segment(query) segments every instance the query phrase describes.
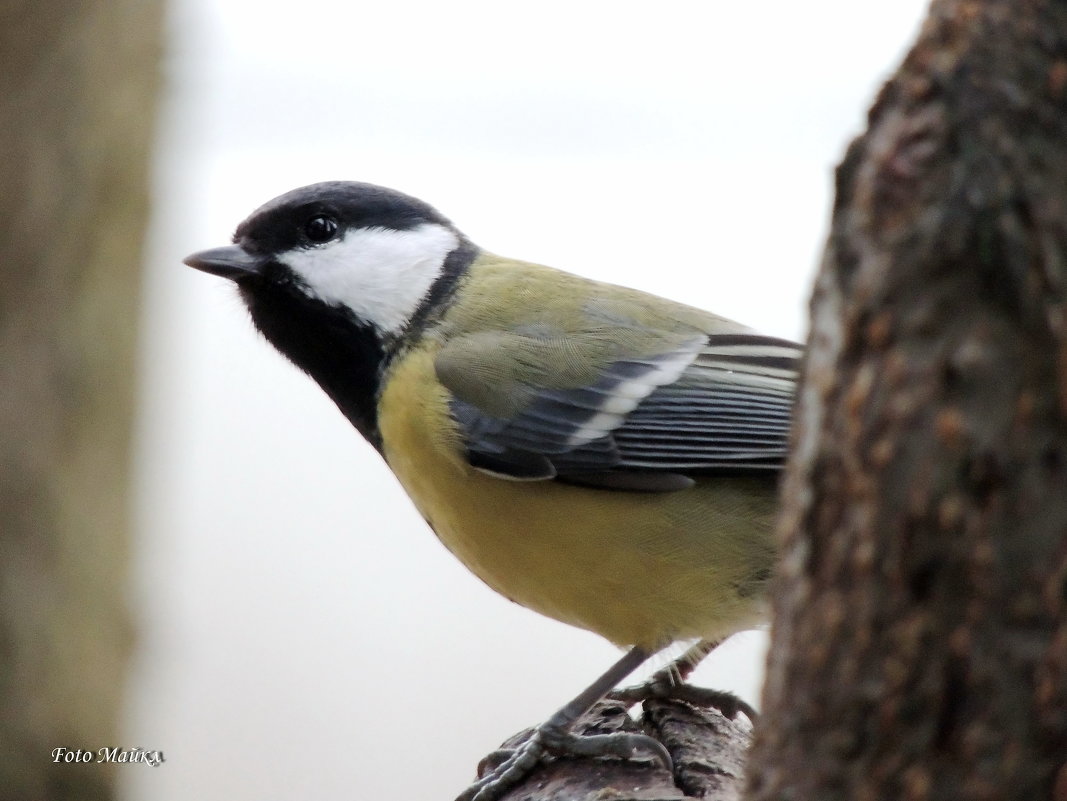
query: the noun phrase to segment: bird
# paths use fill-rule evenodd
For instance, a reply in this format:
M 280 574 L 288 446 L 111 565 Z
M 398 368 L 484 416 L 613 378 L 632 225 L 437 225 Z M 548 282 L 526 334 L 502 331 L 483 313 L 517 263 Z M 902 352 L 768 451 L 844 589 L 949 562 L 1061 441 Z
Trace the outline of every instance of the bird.
M 534 730 L 528 739 L 460 796 L 464 801 L 497 799 L 551 753 L 593 753 L 628 758 L 647 755 L 670 767 L 670 756 L 659 742 L 639 734 L 579 735 L 569 731 L 579 717 L 648 658 L 677 642 L 697 642 L 687 654 L 690 666 L 730 634 L 760 626 L 767 617 L 767 589 L 775 557 L 774 526 L 778 477 L 787 455 L 801 346 L 686 304 L 482 250 L 430 204 L 401 192 L 361 181 L 328 181 L 294 189 L 264 204 L 238 225 L 230 245 L 195 252 L 184 263 L 233 282 L 259 333 L 319 386 L 387 464 L 435 535 L 472 573 L 502 596 L 551 618 L 595 633 L 627 651 L 590 686 Z

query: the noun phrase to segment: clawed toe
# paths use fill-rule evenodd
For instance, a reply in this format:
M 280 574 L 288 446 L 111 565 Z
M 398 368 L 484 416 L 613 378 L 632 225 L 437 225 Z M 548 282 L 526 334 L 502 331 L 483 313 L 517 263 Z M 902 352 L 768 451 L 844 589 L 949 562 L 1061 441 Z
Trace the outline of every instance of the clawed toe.
M 673 684 L 654 678 L 644 684 L 614 691 L 605 696 L 610 700 L 623 704 L 632 705 L 651 699 L 671 699 L 683 701 L 698 707 L 716 709 L 729 719 L 735 719 L 738 713 L 742 713 L 753 722 L 758 718 L 758 713 L 752 706 L 733 693 L 685 684 Z
M 755 722 L 758 717 L 758 712 L 748 703 L 733 693 L 688 685 L 683 685 L 678 688 L 679 693 L 672 696 L 699 707 L 717 709 L 726 717 L 734 720 L 739 712 L 745 715 L 750 721 Z
M 547 756 L 563 758 L 572 757 L 616 758 L 625 760 L 652 759 L 668 772 L 673 770 L 672 758 L 662 743 L 647 735 L 626 732 L 592 735 L 577 735 L 565 730 L 544 725 L 532 731 L 515 749 L 497 749 L 485 757 L 479 765 L 479 779 L 455 800 L 458 801 L 494 801 L 527 777 L 537 764 Z
M 672 771 L 673 765 L 671 757 L 664 745 L 654 738 L 642 734 L 623 732 L 595 735 L 577 735 L 565 731 L 543 730 L 541 734 L 545 750 L 553 756 L 563 757 L 568 756 L 614 758 L 629 760 L 635 760 L 647 757 L 655 761 L 665 770 Z
M 545 754 L 545 749 L 542 743 L 540 730 L 534 730 L 527 739 L 514 749 L 501 749 L 493 752 L 481 761 L 479 768 L 479 778 L 469 787 L 457 797 L 456 801 L 494 801 L 520 782 L 525 779 Z M 500 756 L 504 758 L 491 767 L 488 765 Z

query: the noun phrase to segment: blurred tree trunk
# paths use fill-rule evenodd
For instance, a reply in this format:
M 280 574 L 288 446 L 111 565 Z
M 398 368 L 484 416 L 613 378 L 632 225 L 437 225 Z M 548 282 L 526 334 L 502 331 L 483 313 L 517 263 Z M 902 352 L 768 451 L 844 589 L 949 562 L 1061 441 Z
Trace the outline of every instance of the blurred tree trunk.
M 137 745 L 118 742 L 116 725 L 132 633 L 126 608 L 129 450 L 143 235 L 146 221 L 149 143 L 154 124 L 161 27 L 160 0 L 3 0 L 0 14 L 0 428 L 0 796 L 4 801 L 111 798 L 120 765 L 95 764 L 96 748 Z M 94 764 L 53 764 L 52 750 L 58 747 L 93 749 Z
M 798 408 L 795 451 L 784 485 L 783 549 L 764 709 L 750 758 L 748 798 L 761 800 L 1012 799 L 1067 801 L 1067 4 L 1061 0 L 935 0 L 919 41 L 871 109 L 869 131 L 853 144 L 838 171 L 833 227 L 812 305 L 812 339 Z

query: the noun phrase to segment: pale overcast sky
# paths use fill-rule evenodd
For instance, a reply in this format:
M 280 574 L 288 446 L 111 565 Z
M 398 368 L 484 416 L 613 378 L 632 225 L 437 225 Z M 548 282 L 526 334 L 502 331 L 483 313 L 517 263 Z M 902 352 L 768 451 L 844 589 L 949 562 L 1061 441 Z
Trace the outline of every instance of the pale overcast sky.
M 174 0 L 145 297 L 136 606 L 143 632 L 123 744 L 165 751 L 165 766 L 124 771 L 126 798 L 160 801 L 388 797 L 427 801 L 451 799 L 472 777 L 479 758 L 517 730 L 538 723 L 605 669 L 618 652 L 596 636 L 541 618 L 493 594 L 451 557 L 423 524 L 383 464 L 318 389 L 257 337 L 229 283 L 183 267 L 185 254 L 227 242 L 234 226 L 259 204 L 290 188 L 324 179 L 358 179 L 388 185 L 430 201 L 484 248 L 684 300 L 781 336 L 803 339 L 809 289 L 827 228 L 832 172 L 878 89 L 914 36 L 927 3 L 911 0 L 740 3 L 702 2 L 377 3 Z M 758 701 L 764 634 L 743 634 L 707 661 L 695 679 Z

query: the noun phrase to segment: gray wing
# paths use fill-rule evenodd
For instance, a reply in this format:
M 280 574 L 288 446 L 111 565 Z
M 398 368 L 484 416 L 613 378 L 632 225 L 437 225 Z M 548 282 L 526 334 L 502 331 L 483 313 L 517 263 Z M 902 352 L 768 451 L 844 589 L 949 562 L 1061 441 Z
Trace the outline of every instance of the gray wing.
M 782 466 L 787 450 L 798 363 L 803 348 L 793 342 L 749 333 L 692 336 L 656 356 L 615 359 L 582 386 L 553 387 L 548 377 L 538 386 L 521 385 L 522 398 L 513 414 L 490 413 L 484 394 L 453 394 L 450 408 L 466 443 L 468 459 L 472 466 L 502 477 L 523 480 L 555 479 L 607 488 L 671 491 L 692 485 L 692 476 L 718 472 L 745 473 L 775 471 Z M 456 366 L 438 364 L 438 375 L 447 388 Z

